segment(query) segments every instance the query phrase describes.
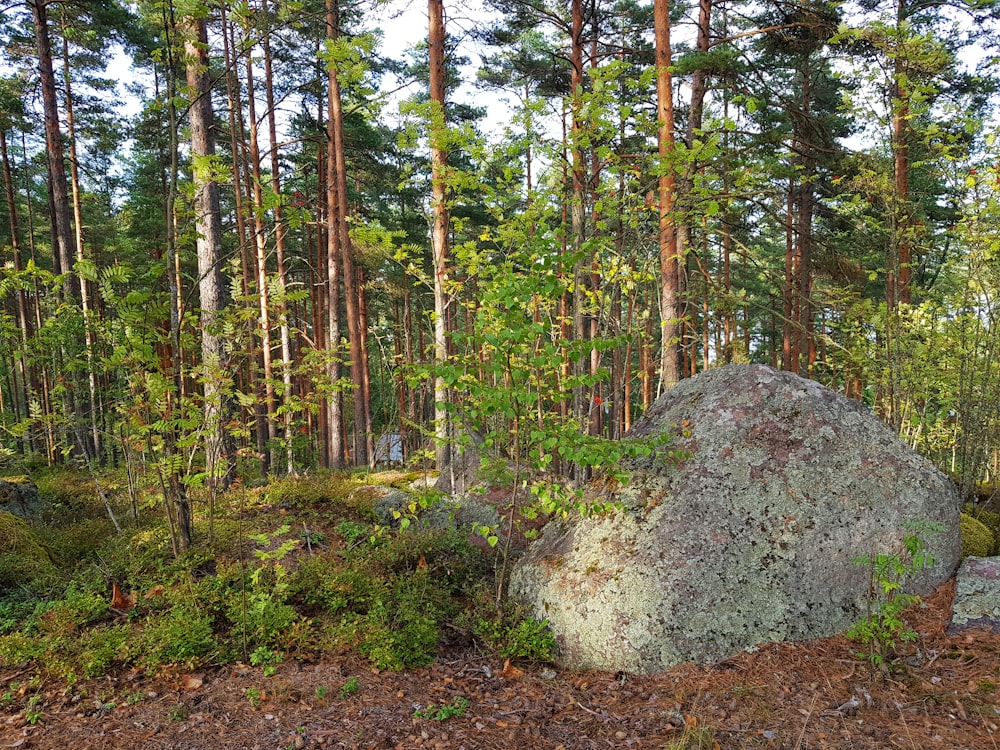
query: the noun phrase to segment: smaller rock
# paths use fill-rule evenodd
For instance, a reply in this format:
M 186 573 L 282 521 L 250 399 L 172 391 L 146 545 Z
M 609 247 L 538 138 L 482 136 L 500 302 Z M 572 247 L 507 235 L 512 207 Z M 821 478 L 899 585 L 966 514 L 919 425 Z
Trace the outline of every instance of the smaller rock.
M 464 494 L 474 487 L 479 480 L 479 473 L 482 461 L 480 449 L 484 442 L 482 436 L 471 430 L 461 441 L 450 446 L 449 459 L 441 471 L 435 485 L 437 489 L 448 494 Z
M 409 484 L 409 490 L 416 492 L 424 492 L 428 490 L 434 489 L 438 477 L 428 472 L 423 474 Z
M 970 629 L 983 629 L 1000 633 L 1000 557 L 967 557 L 962 563 L 956 576 L 956 590 L 953 606 L 952 618 L 947 633 L 953 634 Z
M 372 509 L 381 524 L 392 526 L 398 526 L 399 520 L 395 514 L 399 513 L 404 515 L 409 512 L 410 505 L 415 502 L 415 497 L 407 492 L 390 487 L 372 486 L 377 498 L 373 504 Z
M 36 520 L 41 518 L 44 506 L 37 488 L 31 480 L 26 477 L 7 477 L 0 480 L 0 510 L 30 520 Z

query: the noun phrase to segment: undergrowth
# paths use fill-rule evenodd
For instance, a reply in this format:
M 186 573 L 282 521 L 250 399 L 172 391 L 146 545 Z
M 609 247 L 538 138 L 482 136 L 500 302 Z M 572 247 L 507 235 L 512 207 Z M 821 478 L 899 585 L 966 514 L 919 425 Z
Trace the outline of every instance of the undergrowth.
M 284 660 L 354 647 L 378 669 L 399 670 L 433 662 L 445 636 L 463 630 L 503 658 L 543 661 L 551 658 L 553 641 L 545 626 L 509 608 L 499 611 L 487 592 L 492 564 L 464 530 L 427 528 L 416 519 L 408 528 L 390 529 L 376 524 L 372 488 L 347 475 L 278 479 L 265 488 L 234 490 L 219 497 L 211 525 L 206 517 L 207 503 L 195 504 L 195 545 L 178 559 L 173 556 L 168 529 L 158 519 L 155 494 L 139 521 L 118 535 L 101 514 L 98 498 L 73 489 L 87 480 L 67 472 L 47 472 L 43 487 L 56 493 L 58 520 L 31 527 L 22 548 L 33 550 L 38 563 L 7 566 L 12 579 L 0 591 L 0 664 L 73 683 L 125 666 L 152 672 L 168 666 L 184 668 L 243 661 L 271 675 Z M 120 597 L 112 601 L 112 584 Z

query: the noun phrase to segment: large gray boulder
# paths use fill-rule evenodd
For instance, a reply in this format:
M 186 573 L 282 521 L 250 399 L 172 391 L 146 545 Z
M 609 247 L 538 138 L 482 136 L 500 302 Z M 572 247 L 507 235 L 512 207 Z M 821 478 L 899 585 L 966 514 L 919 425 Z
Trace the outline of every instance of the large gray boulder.
M 682 382 L 656 402 L 630 433 L 630 439 L 669 435 L 669 450 L 683 450 L 681 458 L 664 453 L 633 462 L 630 480 L 609 498 L 622 502 L 623 510 L 592 518 L 550 523 L 514 569 L 509 592 L 552 626 L 566 667 L 652 673 L 685 661 L 712 662 L 762 643 L 827 636 L 844 631 L 864 613 L 871 572 L 852 560 L 876 553 L 901 553 L 908 523 L 940 523 L 945 529 L 924 539 L 937 563 L 908 582 L 909 591 L 925 593 L 952 575 L 960 558 L 959 493 L 951 481 L 908 447 L 862 405 L 813 382 L 763 366 L 725 366 Z

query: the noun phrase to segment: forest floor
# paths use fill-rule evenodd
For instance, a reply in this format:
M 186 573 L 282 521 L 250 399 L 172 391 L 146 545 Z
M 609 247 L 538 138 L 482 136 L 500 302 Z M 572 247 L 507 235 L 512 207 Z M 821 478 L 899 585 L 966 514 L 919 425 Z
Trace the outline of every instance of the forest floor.
M 553 749 L 616 748 L 793 748 L 802 750 L 828 748 L 936 748 L 982 750 L 1000 747 L 1000 634 L 975 631 L 946 636 L 954 586 L 948 583 L 907 615 L 920 638 L 889 677 L 876 676 L 855 655 L 855 645 L 841 637 L 767 646 L 711 666 L 682 665 L 659 675 L 645 676 L 592 672 L 574 673 L 536 666 L 502 665 L 468 644 L 443 651 L 433 666 L 401 672 L 379 672 L 355 653 L 328 656 L 317 662 L 285 662 L 269 677 L 255 667 L 231 665 L 153 677 L 136 672 L 122 672 L 72 686 L 40 686 L 41 701 L 31 708 L 5 714 L 0 702 L 0 747 L 48 750 L 154 750 L 345 748 Z M 16 670 L 0 670 L 0 696 L 20 679 Z

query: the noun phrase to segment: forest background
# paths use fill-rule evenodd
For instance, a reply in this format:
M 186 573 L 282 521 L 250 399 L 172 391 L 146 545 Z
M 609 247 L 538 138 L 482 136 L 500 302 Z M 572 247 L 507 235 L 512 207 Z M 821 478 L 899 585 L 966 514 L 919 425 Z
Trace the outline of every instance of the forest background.
M 385 48 L 372 3 L 34 0 L 7 4 L 0 19 L 0 141 L 4 199 L 0 204 L 0 452 L 6 458 L 121 466 L 156 476 L 181 548 L 190 542 L 189 489 L 311 470 L 368 466 L 390 457 L 445 470 L 471 436 L 482 436 L 488 454 L 579 479 L 616 464 L 622 450 L 611 446 L 665 388 L 718 363 L 762 362 L 810 377 L 863 402 L 970 492 L 1000 471 L 1000 165 L 995 96 L 999 11 L 991 0 L 863 2 L 489 0 L 478 18 L 428 0 L 425 42 L 405 50 Z M 454 97 L 462 84 L 510 102 L 508 122 L 485 121 L 487 108 Z M 131 85 L 110 79 L 107 65 L 121 48 L 141 74 Z M 115 106 L 128 96 L 141 108 L 123 119 Z M 386 92 L 402 81 L 405 97 Z

